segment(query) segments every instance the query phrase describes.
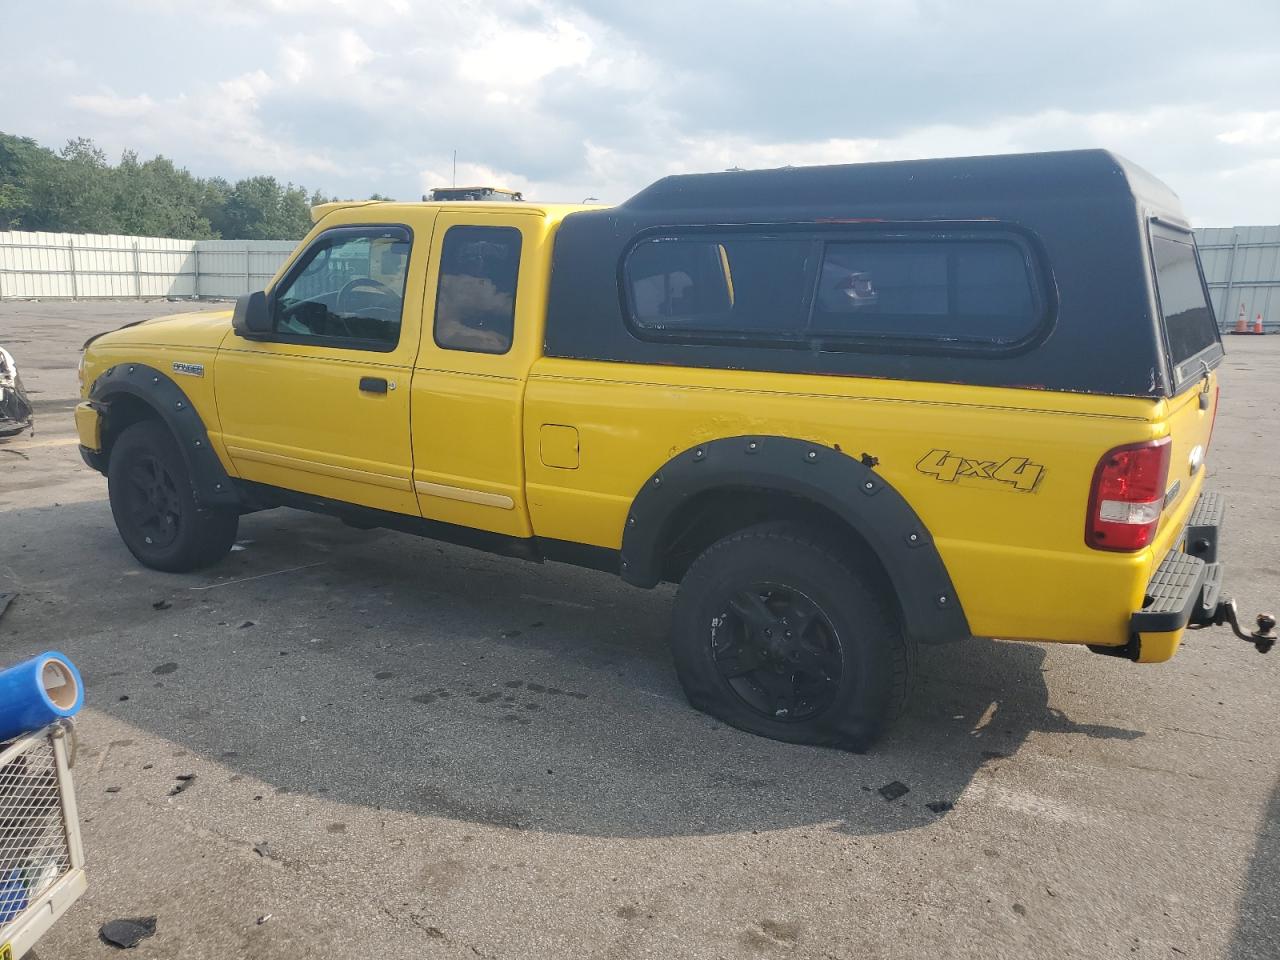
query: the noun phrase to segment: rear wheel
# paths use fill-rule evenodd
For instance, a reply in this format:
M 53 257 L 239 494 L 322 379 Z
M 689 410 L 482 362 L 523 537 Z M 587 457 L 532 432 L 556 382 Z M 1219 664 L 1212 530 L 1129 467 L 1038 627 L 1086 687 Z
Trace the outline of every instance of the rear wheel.
M 710 547 L 690 568 L 680 586 L 674 613 L 672 643 L 678 674 L 691 704 L 738 728 L 778 740 L 865 750 L 905 706 L 914 669 L 915 649 L 897 622 L 875 579 L 820 535 L 795 525 L 765 524 L 728 536 Z
M 159 421 L 144 421 L 127 427 L 112 446 L 108 469 L 109 498 L 117 528 L 127 547 L 141 563 L 154 569 L 170 572 L 184 572 L 210 565 L 229 553 L 238 529 L 238 510 L 229 507 L 197 508 L 187 466 L 170 431 Z

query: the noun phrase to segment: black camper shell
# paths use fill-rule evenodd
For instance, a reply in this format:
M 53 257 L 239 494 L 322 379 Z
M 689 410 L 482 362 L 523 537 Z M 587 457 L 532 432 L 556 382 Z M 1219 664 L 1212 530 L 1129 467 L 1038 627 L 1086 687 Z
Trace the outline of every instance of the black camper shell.
M 1099 393 L 1152 398 L 1177 394 L 1222 360 L 1222 347 L 1188 224 L 1175 194 L 1149 173 L 1104 150 L 1081 151 L 683 175 L 661 179 L 618 207 L 568 215 L 555 242 L 545 341 L 548 356 L 605 361 L 853 376 Z M 1010 262 L 1018 264 L 1027 289 L 1011 295 L 1006 279 Z M 910 279 L 931 271 L 937 274 L 927 295 L 907 290 Z M 711 295 L 688 276 L 705 268 L 717 277 Z M 878 271 L 836 267 L 858 259 L 883 266 Z M 839 299 L 840 316 L 818 314 L 832 296 Z M 722 268 L 710 256 L 695 262 L 691 253 L 718 250 Z M 651 266 L 683 257 L 690 266 Z M 1161 289 L 1169 303 L 1162 317 Z

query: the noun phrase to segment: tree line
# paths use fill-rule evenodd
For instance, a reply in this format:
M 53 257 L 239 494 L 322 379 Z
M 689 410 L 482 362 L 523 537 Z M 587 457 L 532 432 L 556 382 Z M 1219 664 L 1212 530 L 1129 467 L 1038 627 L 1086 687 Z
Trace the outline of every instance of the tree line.
M 269 176 L 254 176 L 232 183 L 220 177 L 198 178 L 161 155 L 143 162 L 134 151 L 125 151 L 118 164 L 110 165 L 104 152 L 88 138 L 73 139 L 57 152 L 41 146 L 32 139 L 0 133 L 0 230 L 15 230 L 133 235 L 194 239 L 300 239 L 310 228 L 310 206 L 332 199 Z

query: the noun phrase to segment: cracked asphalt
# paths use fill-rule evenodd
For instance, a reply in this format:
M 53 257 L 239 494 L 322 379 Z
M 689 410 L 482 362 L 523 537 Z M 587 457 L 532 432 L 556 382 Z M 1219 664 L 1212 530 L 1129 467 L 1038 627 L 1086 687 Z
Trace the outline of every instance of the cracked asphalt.
M 90 889 L 37 948 L 41 957 L 74 960 L 112 956 L 96 931 L 109 918 L 157 915 L 159 931 L 130 955 L 145 958 L 757 958 L 1272 958 L 1280 956 L 1280 796 L 1274 690 L 1279 653 L 1264 658 L 1223 630 L 1194 633 L 1170 665 L 1139 667 L 1074 648 L 978 641 L 922 651 L 922 680 L 912 711 L 877 750 L 862 756 L 774 743 L 728 729 L 685 705 L 664 646 L 673 593 L 638 591 L 609 576 L 555 564 L 538 566 L 279 509 L 243 518 L 240 548 L 213 570 L 177 577 L 141 569 L 116 537 L 102 479 L 79 462 L 72 423 L 77 347 L 90 332 L 189 308 L 182 303 L 0 303 L 0 342 L 16 356 L 38 412 L 36 435 L 0 445 L 0 591 L 20 594 L 0 623 L 0 664 L 56 647 L 74 658 L 88 685 L 76 772 Z M 1228 493 L 1228 585 L 1248 617 L 1280 600 L 1276 532 L 1280 511 L 1280 337 L 1228 339 L 1222 406 L 1209 463 L 1211 485 Z M 910 791 L 889 802 L 878 789 L 896 780 Z

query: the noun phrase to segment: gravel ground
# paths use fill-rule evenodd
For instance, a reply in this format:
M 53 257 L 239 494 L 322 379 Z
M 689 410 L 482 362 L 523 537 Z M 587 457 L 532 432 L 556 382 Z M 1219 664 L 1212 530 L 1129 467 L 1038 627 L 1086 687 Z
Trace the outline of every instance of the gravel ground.
M 244 518 L 241 548 L 213 571 L 174 577 L 139 568 L 116 537 L 101 478 L 79 463 L 72 424 L 77 347 L 90 332 L 188 307 L 167 303 L 7 303 L 0 304 L 0 342 L 16 355 L 37 408 L 36 436 L 0 445 L 0 590 L 21 594 L 0 623 L 0 663 L 58 647 L 79 663 L 89 688 L 76 771 L 91 888 L 38 948 L 47 959 L 108 957 L 96 930 L 111 917 L 158 915 L 158 931 L 132 957 L 628 958 L 799 957 L 1271 958 L 1280 956 L 1280 818 L 1274 685 L 1279 653 L 1265 659 L 1223 630 L 1194 634 L 1170 665 L 1139 667 L 1072 648 L 980 641 L 924 651 L 922 685 L 910 715 L 878 749 L 864 756 L 783 745 L 733 731 L 686 707 L 664 646 L 672 593 L 636 591 L 605 575 L 554 564 L 538 566 L 281 510 Z M 1276 604 L 1280 576 L 1276 555 L 1280 338 L 1231 338 L 1210 482 L 1230 495 L 1229 585 L 1246 615 Z M 911 790 L 890 803 L 876 791 L 894 780 Z M 178 774 L 197 775 L 188 791 L 169 797 Z

